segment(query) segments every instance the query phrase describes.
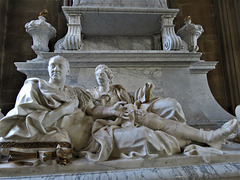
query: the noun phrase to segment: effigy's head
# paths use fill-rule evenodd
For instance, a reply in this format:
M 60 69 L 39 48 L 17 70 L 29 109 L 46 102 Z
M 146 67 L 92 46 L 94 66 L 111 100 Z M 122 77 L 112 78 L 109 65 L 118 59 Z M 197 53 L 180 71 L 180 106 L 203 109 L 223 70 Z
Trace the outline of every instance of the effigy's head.
M 105 81 L 108 81 L 111 85 L 114 76 L 113 75 L 113 74 L 110 68 L 109 68 L 105 65 L 102 64 L 98 65 L 95 69 L 95 73 L 96 79 L 99 85 L 101 85 L 107 82 Z
M 50 59 L 48 65 L 48 71 L 50 79 L 54 82 L 59 82 L 65 80 L 66 76 L 69 75 L 70 71 L 70 67 L 69 63 L 67 59 L 61 56 L 58 55 L 51 58 Z

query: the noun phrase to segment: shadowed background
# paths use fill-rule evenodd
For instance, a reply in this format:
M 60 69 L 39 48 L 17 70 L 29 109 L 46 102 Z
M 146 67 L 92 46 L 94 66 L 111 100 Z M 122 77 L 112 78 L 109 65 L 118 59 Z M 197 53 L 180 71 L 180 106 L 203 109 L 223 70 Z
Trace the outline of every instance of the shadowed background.
M 193 23 L 202 25 L 204 29 L 204 34 L 198 39 L 199 52 L 203 53 L 201 59 L 208 61 L 219 61 L 216 69 L 208 73 L 208 80 L 210 88 L 215 98 L 222 107 L 233 115 L 236 105 L 240 104 L 240 54 L 240 31 L 240 1 L 238 0 L 186 0 L 168 0 L 168 7 L 181 9 L 174 22 L 176 31 L 184 25 L 184 18 L 190 15 Z M 27 34 L 24 27 L 26 23 L 32 20 L 36 20 L 40 11 L 46 9 L 49 11 L 47 21 L 56 28 L 57 34 L 55 38 L 50 41 L 50 51 L 54 51 L 54 45 L 58 39 L 62 38 L 66 34 L 67 30 L 66 20 L 61 8 L 63 4 L 63 0 L 1 0 L 0 3 L 0 87 L 0 107 L 4 115 L 13 108 L 17 94 L 22 86 L 26 76 L 16 70 L 14 62 L 23 62 L 37 57 L 31 48 L 32 42 L 31 36 Z

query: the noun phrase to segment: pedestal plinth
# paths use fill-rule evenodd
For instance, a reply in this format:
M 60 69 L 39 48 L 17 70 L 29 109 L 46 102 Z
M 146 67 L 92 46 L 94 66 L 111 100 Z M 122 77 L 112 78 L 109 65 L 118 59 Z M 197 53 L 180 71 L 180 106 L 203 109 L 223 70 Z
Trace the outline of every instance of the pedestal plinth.
M 174 179 L 187 179 L 191 180 L 193 179 L 197 180 L 206 179 L 225 179 L 238 180 L 240 176 L 240 164 L 239 162 L 240 154 L 237 150 L 240 145 L 232 144 L 223 147 L 224 155 L 202 156 L 194 156 L 190 157 L 182 155 L 175 155 L 170 157 L 166 157 L 149 159 L 126 159 L 92 163 L 82 159 L 73 159 L 71 163 L 66 166 L 62 166 L 58 164 L 47 165 L 43 164 L 39 166 L 14 166 L 9 163 L 8 165 L 0 165 L 0 177 L 15 179 L 27 179 L 31 180 L 44 179 L 58 179 L 62 180 L 67 179 L 95 179 L 104 180 L 113 179 L 124 180 L 128 179 L 135 180 L 151 180 Z

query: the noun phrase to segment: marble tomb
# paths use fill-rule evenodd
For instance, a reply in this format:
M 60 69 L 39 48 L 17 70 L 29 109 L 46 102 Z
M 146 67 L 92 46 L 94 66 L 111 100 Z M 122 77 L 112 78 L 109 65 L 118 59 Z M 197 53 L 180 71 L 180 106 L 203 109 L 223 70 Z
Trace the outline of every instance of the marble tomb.
M 94 70 L 97 65 L 104 64 L 111 68 L 115 77 L 114 84 L 121 84 L 132 96 L 138 87 L 142 87 L 146 81 L 155 85 L 154 96 L 175 98 L 182 106 L 188 125 L 198 128 L 206 128 L 215 129 L 234 117 L 221 108 L 212 95 L 209 89 L 206 76 L 207 72 L 215 68 L 216 62 L 207 62 L 200 59 L 202 53 L 198 52 L 197 40 L 203 32 L 203 27 L 192 23 L 189 16 L 186 20 L 184 26 L 175 33 L 173 21 L 179 10 L 175 9 L 169 9 L 165 0 L 147 0 L 133 1 L 125 0 L 121 1 L 109 0 L 73 0 L 73 6 L 63 6 L 62 8 L 68 22 L 68 33 L 56 43 L 54 52 L 48 52 L 48 40 L 55 36 L 56 31 L 41 14 L 38 19 L 26 24 L 26 30 L 33 38 L 33 44 L 32 49 L 37 53 L 37 58 L 23 62 L 15 62 L 17 70 L 26 74 L 28 78 L 37 77 L 48 81 L 48 62 L 51 57 L 58 55 L 65 57 L 69 62 L 71 71 L 66 81 L 67 86 L 80 86 L 86 89 L 90 89 L 96 85 Z M 144 158 L 112 160 L 100 162 L 90 162 L 84 159 L 73 158 L 71 162 L 65 166 L 53 163 L 48 165 L 42 164 L 35 166 L 17 166 L 9 163 L 0 165 L 1 177 L 22 176 L 17 178 L 27 178 L 31 179 L 44 178 L 53 178 L 62 179 L 66 178 L 109 179 L 171 179 L 175 178 L 190 179 L 201 179 L 205 178 L 214 179 L 226 178 L 233 179 L 238 179 L 240 175 L 239 171 L 240 167 L 240 145 L 232 142 L 223 145 L 222 150 L 214 155 L 206 155 L 200 154 L 193 156 L 187 156 L 180 154 L 169 157 L 164 157 L 149 159 Z

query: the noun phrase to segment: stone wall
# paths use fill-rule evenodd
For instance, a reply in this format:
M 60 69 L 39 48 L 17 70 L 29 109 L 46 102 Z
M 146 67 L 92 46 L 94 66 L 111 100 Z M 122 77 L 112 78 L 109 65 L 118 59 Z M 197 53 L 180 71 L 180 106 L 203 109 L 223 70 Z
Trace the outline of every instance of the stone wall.
M 216 7 L 216 13 L 217 18 L 216 19 L 217 28 L 219 33 L 221 50 L 220 50 L 222 65 L 224 72 L 224 76 L 226 84 L 227 94 L 227 98 L 229 110 L 233 111 L 236 106 L 240 104 L 240 85 L 239 87 L 240 79 L 240 60 L 239 62 L 240 56 L 240 19 L 239 21 L 240 13 L 240 0 L 230 0 L 232 1 L 224 0 L 213 0 L 214 4 L 214 7 Z
M 0 1 L 0 28 L 1 26 L 0 31 L 0 110 L 2 107 L 1 108 L 2 96 L 2 87 L 3 81 L 2 76 L 4 55 L 4 44 L 5 38 L 4 40 L 5 35 L 4 34 L 5 30 L 4 26 L 5 28 L 6 13 L 7 5 L 7 1 Z
M 26 77 L 25 75 L 17 71 L 14 62 L 30 60 L 37 57 L 31 48 L 32 43 L 32 39 L 30 35 L 25 32 L 25 23 L 38 18 L 38 14 L 44 9 L 47 9 L 49 12 L 47 21 L 51 23 L 58 31 L 57 37 L 51 40 L 50 45 L 50 51 L 53 51 L 55 42 L 60 38 L 65 35 L 66 31 L 66 21 L 61 9 L 62 4 L 62 0 L 8 0 L 0 1 L 0 9 L 1 16 L 0 32 L 1 42 L 4 37 L 5 41 L 4 47 L 5 51 L 1 63 L 0 75 L 1 73 L 0 100 L 0 107 L 5 115 L 14 105 L 17 94 L 22 86 L 24 81 Z M 7 17 L 6 24 L 2 26 L 5 17 Z M 4 26 L 6 29 L 6 34 L 2 35 L 4 30 Z M 9 6 L 6 8 L 7 1 Z M 2 54 L 2 49 L 1 47 L 0 52 Z
M 169 0 L 168 5 L 171 8 L 177 8 L 181 10 L 175 20 L 176 28 L 177 29 L 181 28 L 184 24 L 184 18 L 191 15 L 192 22 L 195 24 L 199 24 L 203 26 L 204 32 L 198 41 L 199 51 L 203 54 L 201 58 L 202 60 L 211 61 L 218 61 L 218 65 L 217 65 L 215 70 L 210 71 L 208 74 L 208 80 L 210 88 L 215 98 L 222 107 L 227 110 L 232 111 L 228 109 L 227 98 L 226 92 L 227 88 L 224 81 L 223 65 L 221 59 L 222 59 L 220 51 L 220 39 L 217 28 L 216 21 L 216 17 L 214 3 L 212 0 L 203 0 L 199 1 L 195 0 Z
M 7 0 L 5 1 L 0 1 L 0 40 L 6 39 L 4 46 L 4 54 L 2 54 L 3 48 L 0 44 L 0 50 L 1 59 L 0 78 L 0 107 L 3 113 L 7 113 L 14 105 L 15 99 L 26 77 L 15 69 L 14 61 L 15 62 L 25 61 L 36 57 L 35 53 L 31 50 L 32 41 L 31 37 L 26 33 L 24 27 L 25 23 L 38 18 L 38 13 L 44 9 L 49 10 L 49 16 L 47 20 L 50 23 L 57 29 L 57 37 L 50 41 L 50 51 L 53 51 L 53 47 L 56 41 L 64 36 L 67 30 L 66 21 L 61 9 L 64 0 Z M 196 0 L 169 0 L 168 5 L 171 8 L 179 8 L 180 11 L 175 21 L 176 26 L 176 30 L 183 26 L 183 21 L 186 16 L 191 15 L 193 23 L 202 25 L 205 31 L 198 41 L 200 49 L 199 51 L 203 53 L 201 59 L 208 61 L 219 61 L 216 70 L 211 71 L 208 75 L 209 84 L 214 96 L 223 108 L 228 109 L 226 90 L 225 82 L 223 76 L 222 58 L 220 53 L 219 38 L 217 31 L 215 18 L 216 16 L 213 4 L 214 0 L 201 0 L 201 2 Z M 3 27 L 5 16 L 8 19 Z M 2 35 L 4 31 L 4 27 L 6 28 L 6 34 Z M 7 3 L 8 1 L 8 6 L 6 9 Z

